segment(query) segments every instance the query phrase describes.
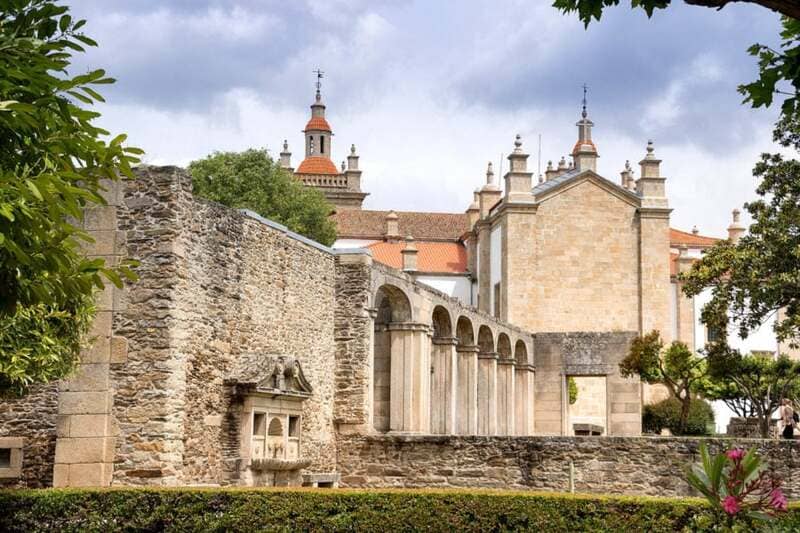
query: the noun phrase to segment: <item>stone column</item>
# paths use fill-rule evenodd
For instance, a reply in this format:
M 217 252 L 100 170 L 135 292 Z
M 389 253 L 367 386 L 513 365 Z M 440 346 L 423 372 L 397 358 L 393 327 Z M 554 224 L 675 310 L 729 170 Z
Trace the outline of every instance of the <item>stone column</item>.
M 113 335 L 113 315 L 124 307 L 121 291 L 106 281 L 106 287 L 96 298 L 97 313 L 90 332 L 93 343 L 81 352 L 79 364 L 73 376 L 60 384 L 53 487 L 109 486 L 112 480 L 116 437 L 117 432 L 112 413 L 113 398 L 109 385 L 111 364 L 125 363 L 127 356 L 127 339 Z M 109 189 L 104 194 L 108 205 L 87 209 L 83 223 L 85 229 L 96 241 L 84 245 L 87 256 L 105 258 L 107 266 L 116 264 L 125 251 L 125 233 L 117 230 L 117 210 L 122 201 L 123 182 L 118 181 L 104 184 Z
M 499 358 L 497 352 L 482 352 L 478 354 L 478 424 L 477 433 L 480 435 L 497 435 L 497 363 Z
M 514 428 L 514 435 L 522 436 L 533 435 L 534 389 L 534 369 L 532 365 L 516 363 L 514 370 L 515 387 L 514 392 L 515 395 L 513 404 L 515 425 Z
M 456 349 L 457 357 L 457 379 L 456 402 L 456 433 L 464 435 L 477 435 L 478 377 L 478 347 L 458 345 Z
M 457 339 L 450 337 L 432 338 L 431 359 L 431 386 L 430 399 L 431 411 L 430 417 L 431 423 L 431 433 L 438 434 L 455 434 L 457 382 L 457 356 L 456 351 Z
M 516 434 L 515 430 L 516 418 L 515 414 L 516 386 L 515 369 L 516 363 L 513 358 L 502 358 L 498 359 L 497 376 L 498 387 L 497 400 L 497 434 L 510 436 Z
M 428 433 L 430 429 L 430 348 L 429 326 L 417 323 L 393 323 L 388 326 L 391 333 L 391 372 L 390 409 L 390 431 L 406 433 Z

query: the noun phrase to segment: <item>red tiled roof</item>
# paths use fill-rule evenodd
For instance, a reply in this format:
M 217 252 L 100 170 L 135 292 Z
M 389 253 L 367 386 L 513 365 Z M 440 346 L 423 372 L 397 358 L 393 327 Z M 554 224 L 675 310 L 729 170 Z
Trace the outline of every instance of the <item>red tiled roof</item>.
M 321 156 L 309 156 L 303 160 L 295 172 L 299 174 L 328 175 L 338 175 L 339 172 L 334 163 L 329 158 Z
M 307 124 L 304 131 L 315 130 L 325 131 L 332 132 L 330 125 L 324 117 L 312 117 Z
M 419 272 L 430 273 L 449 273 L 458 274 L 467 272 L 467 255 L 466 248 L 459 242 L 436 242 L 414 241 L 418 251 L 417 260 L 417 267 Z M 402 251 L 406 246 L 405 241 L 399 242 L 380 242 L 369 245 L 374 260 L 394 268 L 402 269 Z
M 720 240 L 720 239 L 682 231 L 670 227 L 670 244 L 672 247 L 676 247 L 680 245 L 691 245 L 704 247 L 711 246 Z
M 463 234 L 469 230 L 469 222 L 467 214 L 451 213 L 407 212 L 397 211 L 399 231 L 401 238 L 410 235 L 418 240 L 427 241 L 458 241 Z M 385 219 L 389 211 L 362 210 L 341 210 L 332 216 L 337 225 L 338 238 L 382 239 L 386 231 L 386 223 Z

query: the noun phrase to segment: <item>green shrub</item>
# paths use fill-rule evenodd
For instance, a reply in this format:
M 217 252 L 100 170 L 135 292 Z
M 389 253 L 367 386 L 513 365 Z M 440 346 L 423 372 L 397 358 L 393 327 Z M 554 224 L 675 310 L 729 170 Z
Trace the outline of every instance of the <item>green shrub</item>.
M 0 531 L 16 532 L 43 531 L 340 531 L 431 531 L 453 532 L 492 531 L 632 531 L 688 531 L 711 509 L 699 499 L 669 499 L 546 494 L 525 492 L 404 490 L 391 491 L 231 489 L 140 489 L 72 490 L 0 490 Z M 777 524 L 789 531 L 800 525 L 800 512 L 794 506 Z
M 658 403 L 644 406 L 642 419 L 643 431 L 651 433 L 659 433 L 662 428 L 667 428 L 675 435 L 680 435 L 679 424 L 681 404 L 679 400 L 670 397 Z M 695 399 L 691 401 L 686 429 L 683 435 L 710 435 L 713 430 L 714 416 L 713 410 L 709 403 L 699 399 Z

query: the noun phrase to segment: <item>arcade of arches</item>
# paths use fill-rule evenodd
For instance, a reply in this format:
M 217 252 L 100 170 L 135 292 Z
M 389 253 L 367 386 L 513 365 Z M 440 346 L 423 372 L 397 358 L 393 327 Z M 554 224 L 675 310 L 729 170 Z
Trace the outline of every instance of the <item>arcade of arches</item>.
M 530 356 L 531 336 L 472 310 L 467 310 L 452 302 L 432 303 L 430 312 L 425 305 L 413 306 L 408 296 L 402 289 L 390 284 L 383 284 L 375 292 L 373 309 L 374 323 L 372 372 L 372 427 L 377 432 L 480 435 L 533 435 L 534 368 Z

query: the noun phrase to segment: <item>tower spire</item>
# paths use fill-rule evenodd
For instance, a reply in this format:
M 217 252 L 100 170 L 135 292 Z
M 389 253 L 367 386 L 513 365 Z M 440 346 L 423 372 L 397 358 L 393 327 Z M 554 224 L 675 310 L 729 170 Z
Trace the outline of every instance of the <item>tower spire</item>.
M 574 163 L 578 171 L 591 170 L 596 172 L 596 161 L 598 157 L 597 149 L 592 140 L 592 132 L 593 122 L 588 118 L 587 105 L 587 99 L 588 85 L 584 83 L 582 87 L 583 93 L 581 119 L 576 124 L 578 127 L 578 139 L 573 149 L 572 154 Z
M 585 82 L 583 85 L 583 90 L 582 111 L 582 118 L 585 119 L 587 118 L 587 94 L 588 86 Z

